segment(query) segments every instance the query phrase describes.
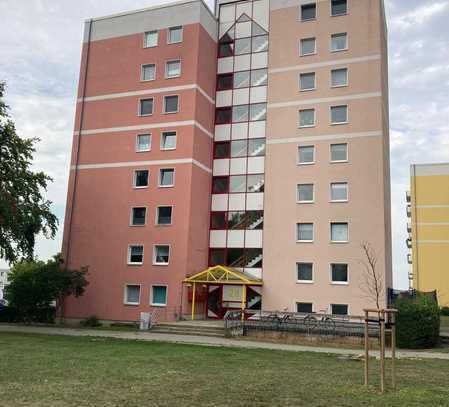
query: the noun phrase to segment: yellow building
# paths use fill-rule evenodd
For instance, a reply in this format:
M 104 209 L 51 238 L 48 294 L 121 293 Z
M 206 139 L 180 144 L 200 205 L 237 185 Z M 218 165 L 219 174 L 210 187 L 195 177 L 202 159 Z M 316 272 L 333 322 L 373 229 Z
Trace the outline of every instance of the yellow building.
M 449 163 L 444 164 L 423 164 L 411 165 L 411 182 L 410 193 L 407 193 L 407 215 L 410 219 L 408 226 L 409 237 L 406 245 L 412 250 L 408 257 L 408 261 L 412 264 L 410 276 L 412 287 L 420 291 L 430 291 L 437 290 L 438 299 L 440 306 L 449 306 Z

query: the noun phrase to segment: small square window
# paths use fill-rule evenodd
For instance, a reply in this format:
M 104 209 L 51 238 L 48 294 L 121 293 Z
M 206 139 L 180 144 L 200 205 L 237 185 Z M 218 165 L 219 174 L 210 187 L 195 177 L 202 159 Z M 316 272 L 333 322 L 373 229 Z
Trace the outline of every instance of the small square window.
M 241 193 L 246 192 L 246 176 L 244 175 L 236 175 L 238 176 L 233 176 L 229 177 L 229 192 L 232 193 Z
M 160 169 L 159 178 L 159 187 L 170 187 L 174 186 L 174 176 L 175 170 L 172 168 L 168 169 Z
M 177 113 L 179 110 L 179 99 L 178 95 L 173 95 L 171 96 L 164 96 L 164 113 Z
M 305 109 L 299 111 L 299 127 L 311 127 L 315 126 L 315 109 Z
M 154 252 L 153 263 L 156 265 L 168 265 L 169 261 L 170 251 L 170 246 L 168 245 L 155 245 L 154 248 Z
M 298 184 L 297 187 L 297 199 L 298 203 L 313 203 L 314 199 L 314 185 L 312 184 Z
M 155 80 L 156 74 L 156 68 L 155 64 L 144 64 L 146 65 L 142 65 L 141 78 L 142 81 L 150 81 Z
M 153 98 L 149 98 L 147 99 L 141 99 L 139 102 L 139 115 L 141 116 L 145 116 L 152 115 L 153 113 Z
M 297 302 L 296 305 L 296 311 L 299 313 L 304 313 L 309 314 L 313 312 L 313 304 L 311 303 Z
M 331 241 L 334 242 L 344 242 L 342 243 L 348 242 L 349 239 L 348 234 L 348 223 L 331 223 Z
M 331 201 L 334 202 L 344 202 L 348 201 L 348 184 L 345 182 L 337 183 L 331 183 Z
M 334 263 L 332 264 L 331 265 L 331 281 L 334 283 L 346 284 L 348 281 L 348 265 L 346 264 L 340 264 Z
M 314 230 L 313 223 L 297 223 L 297 241 L 304 242 L 309 242 L 313 241 L 314 237 Z
M 150 31 L 145 33 L 144 36 L 144 47 L 146 48 L 150 47 L 154 47 L 158 45 L 158 31 L 154 30 L 155 31 Z
M 342 143 L 340 144 L 331 144 L 330 146 L 331 158 L 331 162 L 344 162 L 348 161 L 348 147 L 347 143 Z
M 298 164 L 313 164 L 315 161 L 315 147 L 313 146 L 299 146 L 298 149 Z
M 262 174 L 257 174 L 253 175 L 248 175 L 247 180 L 247 191 L 245 192 L 264 192 L 264 175 Z
M 244 122 L 248 121 L 249 109 L 248 105 L 240 105 L 236 106 L 232 106 L 232 122 L 236 123 L 239 122 Z
M 231 142 L 231 158 L 246 157 L 247 155 L 247 140 L 245 139 L 243 140 L 235 140 Z
M 177 134 L 176 131 L 171 131 L 169 132 L 162 132 L 161 134 L 160 149 L 163 150 L 172 150 L 176 149 Z
M 228 193 L 229 177 L 213 177 L 212 186 L 212 193 L 217 194 Z
M 343 15 L 347 13 L 347 0 L 331 0 L 331 15 L 334 16 Z
M 224 74 L 218 75 L 217 80 L 217 90 L 219 91 L 224 90 L 228 90 L 232 89 L 233 85 L 233 75 L 232 73 L 230 74 Z
M 312 55 L 316 53 L 316 39 L 314 38 L 308 38 L 304 39 L 300 39 L 300 56 Z
M 235 55 L 239 55 L 251 53 L 251 38 L 244 38 L 240 39 L 236 39 L 234 45 L 235 43 L 235 48 L 234 53 Z
M 348 305 L 346 304 L 331 304 L 331 311 L 332 315 L 348 315 Z
M 158 225 L 171 225 L 172 223 L 172 206 L 159 206 L 158 208 L 157 206 L 156 223 Z
M 303 91 L 310 90 L 314 90 L 316 85 L 315 84 L 315 73 L 313 72 L 311 73 L 304 73 L 300 74 L 300 90 Z
M 252 157 L 261 156 L 265 156 L 266 141 L 263 137 L 258 139 L 249 139 L 248 142 L 248 156 Z
M 311 4 L 307 4 L 301 5 L 301 21 L 303 21 L 312 20 L 316 18 L 316 3 L 309 3 Z
M 151 304 L 153 306 L 166 306 L 167 304 L 167 286 L 158 286 L 154 285 L 153 287 L 152 285 Z
M 140 134 L 142 135 L 137 135 L 136 146 L 136 150 L 137 152 L 141 152 L 150 151 L 151 149 L 151 134 Z
M 348 123 L 348 107 L 347 105 L 343 105 L 341 106 L 333 106 L 329 109 L 331 109 L 331 124 L 344 124 Z
M 258 69 L 256 70 L 252 70 L 251 73 L 251 86 L 260 86 L 267 85 L 267 81 L 268 75 L 267 69 Z
M 257 36 L 252 38 L 252 52 L 254 53 L 267 51 L 268 49 L 268 35 L 260 35 L 262 36 Z
M 212 230 L 222 230 L 226 229 L 227 222 L 226 219 L 226 212 L 215 212 L 211 213 L 211 223 L 210 225 Z
M 348 70 L 347 68 L 344 68 L 340 69 L 335 69 L 331 71 L 331 86 L 334 87 L 338 87 L 347 86 L 348 84 Z
M 253 121 L 266 120 L 267 103 L 259 103 L 257 104 L 251 104 L 250 107 L 250 121 Z
M 302 282 L 312 282 L 313 280 L 313 264 L 311 263 L 297 263 L 297 281 Z
M 210 249 L 209 254 L 209 265 L 211 266 L 220 265 L 224 265 L 226 262 L 226 249 Z
M 168 44 L 178 43 L 182 42 L 183 38 L 183 27 L 181 26 L 177 26 L 175 27 L 170 27 L 168 30 L 168 36 L 167 40 Z
M 134 173 L 134 187 L 137 188 L 144 188 L 148 187 L 149 182 L 149 171 L 147 170 L 135 170 Z
M 125 298 L 124 300 L 125 304 L 134 305 L 138 305 L 140 302 L 140 285 L 137 285 L 129 284 L 125 286 Z
M 218 142 L 214 143 L 214 158 L 216 159 L 229 158 L 230 154 L 230 143 L 229 141 L 225 141 L 223 142 Z
M 233 55 L 234 53 L 234 43 L 232 42 L 226 42 L 224 43 L 220 43 L 218 49 L 218 57 L 228 57 Z
M 166 78 L 170 78 L 179 77 L 181 74 L 181 61 L 179 60 L 174 60 L 172 61 L 167 61 L 166 63 L 165 72 L 165 76 Z
M 337 34 L 332 34 L 331 39 L 331 51 L 334 52 L 343 51 L 348 49 L 347 38 L 347 33 L 339 33 Z
M 144 249 L 143 245 L 130 245 L 128 248 L 128 264 L 139 265 L 143 264 L 143 255 Z
M 216 109 L 215 118 L 215 124 L 219 125 L 220 124 L 227 124 L 232 122 L 232 112 L 231 107 L 226 107 L 224 108 L 218 108 Z
M 234 88 L 240 88 L 249 87 L 250 85 L 250 71 L 242 71 L 238 72 L 234 72 Z
M 141 226 L 145 225 L 146 221 L 146 208 L 144 207 L 134 207 L 133 209 L 132 207 L 131 221 L 131 225 L 134 226 Z

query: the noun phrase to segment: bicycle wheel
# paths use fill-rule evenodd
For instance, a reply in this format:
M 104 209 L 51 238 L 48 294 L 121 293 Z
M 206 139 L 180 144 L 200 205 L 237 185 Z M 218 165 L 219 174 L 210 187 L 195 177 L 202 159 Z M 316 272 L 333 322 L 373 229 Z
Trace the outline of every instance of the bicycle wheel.
M 318 322 L 317 318 L 312 315 L 307 315 L 304 319 L 304 324 L 305 326 L 308 330 L 312 330 L 317 326 Z
M 325 330 L 329 332 L 335 332 L 335 326 L 336 328 L 335 322 L 332 318 L 328 317 L 326 317 L 323 321 L 322 323 Z

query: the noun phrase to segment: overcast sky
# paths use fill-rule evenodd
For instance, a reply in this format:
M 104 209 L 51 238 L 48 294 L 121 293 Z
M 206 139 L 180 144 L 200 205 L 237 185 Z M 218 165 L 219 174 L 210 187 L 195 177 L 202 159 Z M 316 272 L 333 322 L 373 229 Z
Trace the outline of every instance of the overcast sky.
M 53 209 L 61 221 L 59 231 L 54 242 L 39 238 L 36 253 L 42 258 L 48 258 L 60 250 L 70 154 L 83 25 L 84 19 L 159 4 L 165 1 L 132 0 L 0 0 L 0 79 L 7 82 L 7 100 L 20 136 L 41 138 L 35 158 L 35 167 L 51 175 L 54 179 L 48 190 L 47 196 L 53 203 Z M 405 192 L 409 187 L 409 165 L 413 163 L 434 162 L 449 162 L 449 0 L 386 0 L 389 33 L 390 95 L 390 119 L 394 281 L 396 287 L 407 288 L 406 237 Z

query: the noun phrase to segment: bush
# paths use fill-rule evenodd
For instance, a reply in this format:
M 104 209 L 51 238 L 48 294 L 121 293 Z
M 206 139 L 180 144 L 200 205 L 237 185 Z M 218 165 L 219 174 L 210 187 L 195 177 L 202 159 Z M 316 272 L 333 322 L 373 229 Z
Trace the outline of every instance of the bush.
M 437 302 L 432 298 L 425 296 L 419 296 L 415 299 L 405 298 L 396 299 L 394 306 L 398 309 L 396 337 L 398 347 L 414 349 L 427 348 L 433 347 L 437 345 L 439 340 L 440 322 L 440 311 Z
M 80 325 L 86 327 L 98 327 L 103 326 L 95 315 L 92 315 L 85 319 L 81 321 L 80 320 Z
M 449 307 L 447 306 L 443 306 L 445 307 L 441 307 L 440 312 L 441 315 L 444 316 L 449 316 Z
M 32 319 L 25 319 L 18 309 L 10 306 L 6 306 L 0 310 L 0 322 L 14 323 L 15 322 L 26 322 L 49 323 L 54 323 L 55 313 L 55 307 L 52 306 L 40 308 L 35 310 L 34 314 Z

